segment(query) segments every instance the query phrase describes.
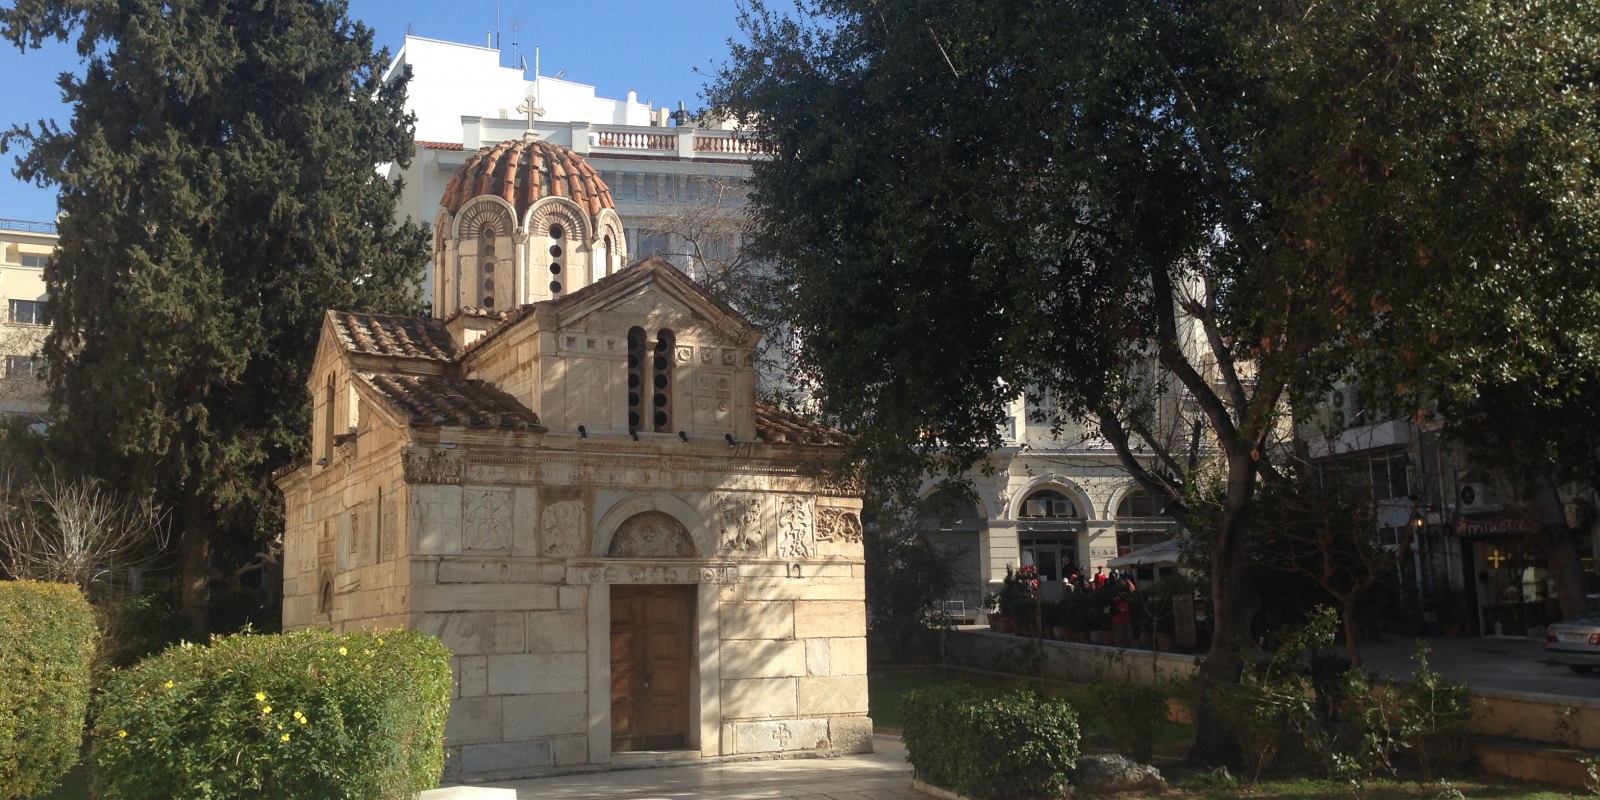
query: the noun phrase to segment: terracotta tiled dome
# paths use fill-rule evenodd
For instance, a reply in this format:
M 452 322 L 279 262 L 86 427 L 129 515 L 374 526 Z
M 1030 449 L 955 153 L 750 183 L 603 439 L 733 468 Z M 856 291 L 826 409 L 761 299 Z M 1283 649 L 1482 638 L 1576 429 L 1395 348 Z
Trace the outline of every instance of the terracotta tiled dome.
M 610 192 L 598 173 L 587 161 L 566 148 L 541 140 L 516 140 L 482 148 L 457 170 L 445 190 L 441 204 L 453 216 L 467 201 L 480 196 L 491 195 L 501 197 L 515 207 L 519 219 L 533 203 L 548 196 L 566 197 L 576 202 L 592 215 L 598 215 L 602 209 L 615 209 Z

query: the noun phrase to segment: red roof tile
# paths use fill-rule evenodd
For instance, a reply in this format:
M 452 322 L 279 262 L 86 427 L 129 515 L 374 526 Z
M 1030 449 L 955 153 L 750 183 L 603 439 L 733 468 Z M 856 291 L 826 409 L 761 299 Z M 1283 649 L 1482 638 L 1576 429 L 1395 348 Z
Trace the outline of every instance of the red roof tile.
M 486 427 L 507 429 L 544 430 L 535 414 L 510 396 L 483 381 L 431 376 L 417 376 L 381 373 L 362 373 L 361 378 L 381 394 L 398 410 L 407 416 L 412 426 Z
M 415 144 L 420 147 L 430 149 L 452 151 L 463 151 L 464 147 L 462 143 L 439 142 L 419 140 L 415 140 Z
M 811 421 L 773 406 L 758 403 L 755 410 L 756 418 L 757 438 L 771 444 L 842 445 L 849 441 L 847 436 L 825 425 Z
M 616 208 L 610 192 L 597 171 L 582 157 L 563 147 L 541 140 L 512 140 L 481 148 L 458 169 L 444 191 L 440 204 L 453 216 L 468 200 L 485 195 L 499 196 L 513 205 L 519 218 L 535 202 L 547 196 L 567 197 L 581 206 L 591 215 L 598 215 L 602 209 Z
M 328 311 L 329 317 L 334 323 L 336 332 L 346 349 L 352 352 L 374 355 L 447 361 L 457 358 L 459 353 L 442 321 L 429 318 L 394 315 L 380 315 L 338 311 Z

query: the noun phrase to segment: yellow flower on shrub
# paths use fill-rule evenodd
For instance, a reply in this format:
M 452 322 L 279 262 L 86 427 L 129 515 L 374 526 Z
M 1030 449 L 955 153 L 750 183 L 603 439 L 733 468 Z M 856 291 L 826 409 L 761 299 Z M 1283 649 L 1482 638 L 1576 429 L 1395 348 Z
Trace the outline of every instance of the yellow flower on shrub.
M 255 695 L 255 699 L 258 701 L 266 701 L 266 695 L 262 692 L 257 692 Z
M 164 685 L 166 689 L 171 689 L 175 686 L 174 682 L 169 680 Z
M 286 733 L 281 736 L 280 740 L 287 743 L 290 739 L 290 735 Z
M 340 655 L 346 655 L 347 653 L 347 648 L 343 647 L 340 647 L 339 650 Z
M 119 730 L 117 735 L 119 739 L 126 739 L 128 735 L 125 730 Z

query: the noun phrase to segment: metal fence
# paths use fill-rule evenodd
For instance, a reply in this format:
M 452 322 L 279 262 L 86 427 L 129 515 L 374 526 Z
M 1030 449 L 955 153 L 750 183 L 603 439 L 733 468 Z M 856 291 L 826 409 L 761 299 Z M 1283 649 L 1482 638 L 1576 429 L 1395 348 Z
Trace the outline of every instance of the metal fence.
M 50 222 L 35 222 L 0 218 L 0 230 L 4 230 L 29 233 L 57 235 L 58 231 L 56 223 Z

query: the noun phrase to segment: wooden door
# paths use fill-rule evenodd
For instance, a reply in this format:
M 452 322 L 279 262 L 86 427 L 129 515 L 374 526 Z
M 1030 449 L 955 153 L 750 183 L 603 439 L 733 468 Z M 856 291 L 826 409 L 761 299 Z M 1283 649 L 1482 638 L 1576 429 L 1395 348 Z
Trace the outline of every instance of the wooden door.
M 612 751 L 687 749 L 690 718 L 690 680 L 692 651 L 694 586 L 612 586 L 611 593 Z

